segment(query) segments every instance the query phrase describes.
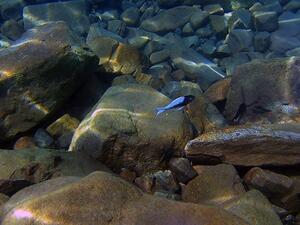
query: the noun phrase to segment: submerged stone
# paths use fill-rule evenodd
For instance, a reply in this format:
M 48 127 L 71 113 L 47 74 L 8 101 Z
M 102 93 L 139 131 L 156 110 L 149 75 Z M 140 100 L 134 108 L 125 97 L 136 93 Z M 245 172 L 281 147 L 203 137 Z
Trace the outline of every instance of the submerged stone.
M 274 124 L 272 125 L 260 125 L 238 126 L 221 129 L 213 132 L 209 132 L 201 135 L 196 139 L 189 141 L 185 148 L 185 153 L 188 158 L 193 161 L 199 163 L 203 162 L 208 163 L 224 162 L 240 166 L 272 166 L 276 167 L 281 166 L 293 166 L 300 165 L 300 154 L 299 150 L 300 144 L 300 124 Z
M 65 23 L 61 22 L 49 23 L 28 31 L 16 42 L 9 48 L 2 50 L 0 56 L 0 65 L 1 69 L 0 78 L 0 92 L 2 93 L 0 97 L 0 121 L 0 140 L 7 140 L 20 133 L 27 131 L 40 123 L 60 108 L 63 103 L 67 100 L 87 77 L 87 73 L 95 68 L 96 64 L 94 55 L 90 52 L 83 49 L 82 45 L 77 36 L 69 30 Z
M 80 224 L 140 224 L 147 225 L 154 224 L 158 225 L 177 224 L 179 220 L 181 225 L 249 225 L 238 217 L 221 209 L 200 205 L 171 201 L 164 198 L 152 196 L 144 193 L 129 183 L 113 175 L 101 172 L 95 172 L 82 179 L 65 177 L 59 180 L 51 180 L 25 189 L 14 196 L 6 203 L 4 207 L 5 213 L 2 224 L 4 225 L 13 224 L 24 225 L 30 223 L 43 225 L 56 223 L 73 225 Z M 43 218 L 47 218 L 46 222 Z M 63 210 L 56 210 L 62 208 Z
M 90 24 L 88 18 L 86 14 L 86 6 L 84 0 L 73 0 L 71 1 L 63 2 L 45 3 L 47 4 L 30 5 L 25 7 L 23 12 L 24 24 L 26 30 L 43 24 L 47 22 L 54 21 L 63 21 L 73 30 L 82 35 L 83 34 L 87 33 Z
M 80 124 L 76 131 L 71 145 L 69 150 L 83 152 L 83 154 L 89 155 L 103 162 L 113 169 L 118 171 L 123 167 L 128 167 L 140 174 L 145 170 L 150 170 L 157 169 L 162 166 L 163 161 L 175 154 L 182 154 L 181 150 L 186 143 L 192 136 L 190 125 L 185 114 L 179 111 L 170 111 L 156 117 L 156 108 L 167 104 L 170 100 L 165 96 L 153 89 L 144 85 L 132 84 L 126 85 L 114 86 L 107 90 L 100 100 L 93 109 Z

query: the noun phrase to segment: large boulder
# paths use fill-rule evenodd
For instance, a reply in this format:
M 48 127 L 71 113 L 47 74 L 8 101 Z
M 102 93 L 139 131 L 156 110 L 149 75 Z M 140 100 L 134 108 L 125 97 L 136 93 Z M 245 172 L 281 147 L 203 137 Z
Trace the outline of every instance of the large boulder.
M 171 224 L 190 225 L 249 225 L 238 217 L 221 209 L 188 203 L 182 203 L 144 194 L 138 189 L 129 183 L 113 175 L 102 172 L 96 172 L 84 178 L 76 181 L 76 178 L 66 178 L 65 183 L 62 179 L 50 181 L 24 189 L 10 199 L 4 207 L 4 212 L 3 225 L 11 225 L 15 224 L 22 225 L 29 224 L 36 225 L 67 224 L 71 225 L 84 224 L 107 225 L 130 224 L 134 225 L 139 224 L 148 225 L 152 224 L 161 225 Z
M 145 29 L 145 30 L 157 33 L 164 33 L 166 32 L 175 30 L 177 28 L 182 26 L 188 22 L 193 14 L 200 11 L 196 7 L 184 6 L 179 6 L 166 10 L 162 11 L 157 15 L 151 18 L 144 20 L 141 24 L 141 28 Z
M 238 126 L 226 128 L 225 129 L 206 133 L 193 140 L 189 141 L 185 148 L 185 153 L 188 158 L 195 162 L 204 163 L 212 162 L 210 163 L 223 162 L 241 166 L 291 166 L 300 165 L 300 154 L 299 150 L 300 144 L 300 124 L 274 124 L 272 125 L 261 125 Z
M 282 59 L 253 61 L 237 67 L 232 77 L 232 79 L 225 109 L 225 115 L 228 120 L 233 120 L 240 123 L 270 123 L 291 122 L 300 121 L 299 113 L 300 85 L 300 58 L 291 57 Z
M 64 21 L 72 29 L 80 34 L 86 34 L 89 28 L 89 20 L 86 14 L 86 5 L 84 0 L 72 0 L 74 1 L 60 2 L 48 3 L 44 4 L 32 5 L 26 6 L 23 11 L 24 25 L 25 29 L 30 29 L 36 26 L 42 25 L 46 22 L 57 21 Z
M 19 133 L 27 131 L 37 125 L 58 109 L 74 92 L 88 76 L 88 72 L 97 63 L 96 59 L 92 53 L 83 49 L 78 37 L 71 32 L 65 23 L 61 22 L 49 23 L 28 31 L 16 42 L 9 48 L 2 50 L 0 54 L 0 65 L 1 69 L 0 80 L 0 140 L 6 140 L 12 138 Z
M 69 151 L 79 151 L 98 159 L 116 170 L 126 167 L 133 169 L 140 173 L 144 169 L 154 169 L 158 167 L 162 161 L 175 154 L 181 154 L 182 149 L 188 140 L 192 137 L 192 133 L 190 125 L 185 114 L 179 111 L 172 111 L 156 116 L 155 108 L 168 104 L 170 99 L 150 87 L 136 84 L 128 84 L 126 85 L 114 86 L 108 89 L 94 108 L 81 123 L 75 133 Z

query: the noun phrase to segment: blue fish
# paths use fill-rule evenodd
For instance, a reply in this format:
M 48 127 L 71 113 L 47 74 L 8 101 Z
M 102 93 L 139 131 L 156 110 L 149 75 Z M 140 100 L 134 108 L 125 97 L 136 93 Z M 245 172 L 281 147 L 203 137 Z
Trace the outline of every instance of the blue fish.
M 163 107 L 160 107 L 156 108 L 156 115 L 158 115 L 166 111 L 174 109 L 180 110 L 184 108 L 187 104 L 191 103 L 195 98 L 196 97 L 192 95 L 188 95 L 186 96 L 182 96 L 177 98 L 171 102 L 167 105 Z

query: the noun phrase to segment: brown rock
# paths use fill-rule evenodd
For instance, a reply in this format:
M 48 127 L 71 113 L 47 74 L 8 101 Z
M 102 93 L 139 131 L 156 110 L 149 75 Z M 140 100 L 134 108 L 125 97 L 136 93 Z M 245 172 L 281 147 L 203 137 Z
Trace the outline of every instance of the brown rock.
M 269 199 L 275 204 L 281 207 L 290 211 L 291 212 L 299 212 L 300 210 L 300 197 L 299 199 L 300 193 L 300 180 L 298 179 L 293 179 L 293 185 L 290 191 L 287 192 L 277 196 L 273 196 Z
M 220 205 L 226 202 L 238 197 L 245 192 L 244 188 L 241 182 L 241 180 L 237 172 L 233 166 L 224 164 L 213 166 L 194 166 L 195 170 L 197 171 L 199 175 L 187 184 L 182 194 L 183 201 L 204 204 L 216 205 Z
M 192 136 L 192 132 L 191 125 L 186 115 L 179 111 L 171 111 L 161 116 L 156 116 L 155 108 L 168 104 L 170 99 L 154 89 L 147 86 L 136 84 L 126 84 L 128 85 L 111 86 L 105 93 L 92 110 L 81 123 L 74 135 L 69 151 L 79 151 L 100 161 L 111 168 L 118 173 L 123 167 L 135 171 L 139 177 L 146 172 L 152 172 L 162 169 L 170 158 L 182 154 L 182 150 L 187 142 Z
M 93 160 L 77 153 L 73 153 L 60 151 L 56 150 L 34 149 L 26 149 L 21 151 L 17 150 L 0 150 L 0 179 L 26 180 L 35 183 L 51 178 L 61 176 L 84 176 L 94 171 L 101 170 L 110 171 L 100 163 Z
M 5 195 L 0 193 L 0 221 L 2 221 L 3 207 L 5 203 L 9 200 L 9 197 Z
M 233 75 L 227 100 L 225 110 L 225 115 L 228 120 L 233 120 L 240 123 L 275 123 L 300 121 L 299 110 L 299 103 L 300 93 L 299 89 L 300 81 L 300 58 L 294 58 L 277 59 L 275 60 L 255 61 L 239 66 L 235 71 Z
M 21 38 L 22 42 L 15 42 L 15 46 L 1 50 L 0 63 L 1 70 L 0 79 L 0 92 L 3 93 L 0 98 L 0 103 L 1 107 L 0 112 L 0 139 L 5 141 L 14 137 L 18 134 L 29 130 L 37 125 L 48 117 L 54 112 L 58 110 L 63 103 L 71 96 L 81 83 L 87 78 L 88 71 L 93 69 L 96 62 L 94 55 L 82 48 L 83 46 L 78 37 L 72 33 L 65 23 L 61 22 L 54 22 L 45 24 L 23 34 Z
M 290 178 L 284 175 L 279 174 L 268 170 L 264 170 L 260 168 L 256 167 L 248 171 L 244 178 L 245 183 L 250 187 L 253 188 L 257 189 L 267 196 L 271 197 L 273 195 L 280 194 L 284 194 L 290 191 L 292 188 L 294 181 Z
M 175 176 L 178 181 L 182 183 L 186 183 L 194 178 L 198 175 L 194 168 L 192 167 L 190 162 L 188 159 L 184 158 L 172 158 L 169 163 L 169 165 L 170 169 Z
M 70 133 L 74 133 L 76 129 L 79 125 L 80 123 L 76 118 L 72 117 L 68 114 L 65 114 L 47 127 L 47 131 L 52 137 L 57 138 L 63 135 Z
M 230 212 L 243 219 L 251 225 L 282 225 L 282 223 L 272 206 L 268 200 L 263 194 L 256 190 L 251 190 L 244 194 L 239 198 L 232 201 L 224 205 L 224 209 Z
M 203 95 L 199 95 L 197 96 L 196 96 L 195 100 L 187 106 L 187 112 L 192 123 L 198 132 L 198 135 L 204 132 L 207 132 L 223 128 L 227 126 L 227 122 L 225 120 L 223 116 L 213 104 Z
M 20 190 L 24 188 L 33 184 L 33 183 L 26 180 L 21 180 L 5 179 L 1 179 L 0 182 L 0 193 L 4 194 L 8 196 L 11 196 Z
M 230 88 L 231 78 L 228 78 L 224 79 L 217 81 L 208 88 L 204 93 L 207 98 L 213 103 L 215 103 L 226 100 L 229 89 Z
M 37 147 L 34 142 L 33 138 L 31 137 L 25 136 L 20 138 L 15 142 L 14 147 L 15 150 L 24 149 L 33 148 Z
M 38 224 L 42 225 L 59 224 L 66 224 L 70 225 L 83 224 L 89 224 L 102 225 L 109 224 L 113 225 L 122 224 L 165 225 L 169 224 L 192 225 L 249 225 L 238 217 L 231 214 L 221 209 L 217 208 L 194 204 L 177 202 L 144 194 L 139 190 L 125 181 L 113 175 L 101 172 L 96 172 L 78 181 L 73 181 L 53 188 L 55 182 L 47 185 L 50 191 L 35 186 L 25 189 L 18 193 L 19 196 L 18 201 L 10 200 L 6 205 L 2 225 L 15 224 L 21 225 L 30 224 Z M 25 195 L 26 192 L 34 193 L 31 196 Z
M 213 132 L 206 133 L 193 140 L 189 141 L 185 148 L 186 157 L 195 162 L 202 163 L 207 163 L 226 162 L 234 165 L 247 166 L 260 166 L 264 165 L 273 166 L 292 166 L 300 164 L 300 154 L 299 150 L 300 146 L 300 124 L 275 124 L 273 125 L 249 126 L 240 126 L 227 128 Z
M 147 193 L 153 193 L 155 184 L 155 180 L 153 176 L 151 175 L 143 175 L 143 176 L 136 178 L 135 181 L 134 181 L 137 186 L 142 190 Z
M 136 177 L 136 173 L 134 171 L 130 171 L 129 169 L 124 168 L 119 175 L 120 177 L 127 181 L 131 183 L 133 183 Z

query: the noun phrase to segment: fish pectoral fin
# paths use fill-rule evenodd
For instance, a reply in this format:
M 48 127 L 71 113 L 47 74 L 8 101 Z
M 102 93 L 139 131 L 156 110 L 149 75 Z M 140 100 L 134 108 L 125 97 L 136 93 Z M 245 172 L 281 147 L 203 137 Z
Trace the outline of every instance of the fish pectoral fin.
M 157 109 L 156 107 L 156 116 L 157 116 L 165 111 L 165 108 L 158 107 Z
M 181 107 L 176 109 L 179 111 L 185 108 L 185 106 L 183 106 Z

